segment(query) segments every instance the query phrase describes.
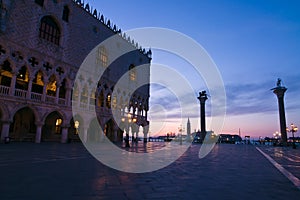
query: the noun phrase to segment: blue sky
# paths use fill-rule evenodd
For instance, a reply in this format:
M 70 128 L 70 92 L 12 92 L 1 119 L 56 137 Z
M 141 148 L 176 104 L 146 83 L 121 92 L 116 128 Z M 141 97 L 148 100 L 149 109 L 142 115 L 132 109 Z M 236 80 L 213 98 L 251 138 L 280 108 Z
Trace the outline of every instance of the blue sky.
M 271 136 L 275 131 L 279 131 L 279 125 L 277 100 L 270 90 L 275 86 L 277 78 L 281 78 L 283 83 L 288 89 L 285 97 L 287 124 L 294 123 L 300 127 L 300 55 L 300 2 L 296 1 L 201 1 L 160 0 L 144 1 L 133 0 L 124 2 L 115 0 L 103 1 L 89 0 L 90 5 L 95 8 L 123 30 L 145 27 L 161 27 L 176 30 L 192 38 L 204 47 L 216 64 L 222 76 L 225 85 L 227 100 L 227 113 L 223 132 L 236 133 L 241 129 L 242 135 L 263 136 Z M 176 116 L 177 103 L 172 103 L 172 95 L 166 95 L 166 91 L 153 87 L 151 93 L 151 104 L 162 102 L 162 106 L 153 108 L 152 118 L 158 117 L 157 110 L 165 110 L 164 118 L 171 122 L 167 128 L 176 132 L 179 125 Z M 159 63 L 173 67 L 185 76 L 190 79 L 196 94 L 201 90 L 206 89 L 205 83 L 201 80 L 194 80 L 192 71 L 188 63 L 181 59 L 163 52 L 153 50 L 153 63 Z M 196 113 L 185 113 L 183 117 L 190 116 L 192 120 L 192 129 L 199 129 Z M 209 116 L 209 101 L 208 103 L 208 114 Z

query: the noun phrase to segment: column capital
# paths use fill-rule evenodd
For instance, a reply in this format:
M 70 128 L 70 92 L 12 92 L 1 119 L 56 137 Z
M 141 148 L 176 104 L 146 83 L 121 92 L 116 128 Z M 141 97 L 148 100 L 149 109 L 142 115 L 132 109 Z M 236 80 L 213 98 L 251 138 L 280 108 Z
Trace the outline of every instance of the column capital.
M 285 87 L 280 87 L 282 86 L 278 87 L 272 89 L 274 94 L 276 94 L 278 98 L 283 97 L 285 92 L 286 92 L 287 88 Z

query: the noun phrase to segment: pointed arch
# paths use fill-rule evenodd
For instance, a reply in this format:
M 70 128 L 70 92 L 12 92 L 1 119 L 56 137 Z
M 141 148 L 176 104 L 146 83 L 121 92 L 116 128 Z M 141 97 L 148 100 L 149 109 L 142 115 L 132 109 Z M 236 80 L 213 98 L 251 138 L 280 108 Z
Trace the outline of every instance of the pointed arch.
M 44 76 L 42 71 L 40 70 L 38 70 L 35 74 L 35 75 L 32 82 L 32 88 L 31 92 L 41 94 L 43 93 L 44 81 Z
M 101 90 L 99 95 L 98 96 L 98 100 L 97 103 L 98 101 L 97 106 L 100 107 L 104 107 L 104 95 L 103 90 Z
M 44 124 L 42 128 L 42 140 L 45 141 L 59 141 L 61 140 L 62 126 L 65 122 L 64 122 L 66 118 L 65 118 L 63 114 L 58 111 L 54 111 L 50 113 L 49 113 L 44 120 Z
M 15 86 L 16 89 L 26 90 L 28 89 L 29 77 L 29 73 L 27 68 L 25 65 L 20 68 L 16 77 L 16 81 Z
M 10 137 L 11 137 L 18 141 L 22 141 L 28 138 L 34 138 L 34 136 L 33 136 L 36 132 L 36 124 L 35 126 L 36 119 L 36 115 L 32 109 L 30 107 L 26 106 L 24 107 L 19 109 L 15 112 L 13 116 L 12 123 L 10 126 L 10 134 L 9 132 Z
M 52 96 L 56 96 L 57 84 L 57 76 L 56 78 L 55 74 L 53 74 L 49 77 L 47 87 L 46 86 L 46 91 L 47 95 Z
M 7 86 L 5 87 L 10 87 L 11 83 L 11 81 L 13 74 L 12 75 L 13 70 L 11 64 L 8 60 L 6 60 L 1 64 L 0 69 L 0 85 Z
M 68 80 L 64 79 L 63 80 L 61 83 L 59 91 L 59 98 L 65 99 L 66 97 L 66 87 L 67 81 Z

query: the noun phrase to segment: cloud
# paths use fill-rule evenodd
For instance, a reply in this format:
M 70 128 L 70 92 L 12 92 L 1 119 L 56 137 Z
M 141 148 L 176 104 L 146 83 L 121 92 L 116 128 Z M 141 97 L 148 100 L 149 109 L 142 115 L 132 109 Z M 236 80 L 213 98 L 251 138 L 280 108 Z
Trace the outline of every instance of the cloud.
M 235 116 L 253 114 L 274 114 L 278 112 L 277 96 L 270 90 L 276 86 L 276 80 L 264 80 L 260 82 L 254 82 L 235 84 L 229 84 L 225 86 L 226 94 L 226 115 L 231 116 Z M 156 119 L 173 120 L 183 118 L 181 119 L 192 118 L 199 118 L 200 113 L 199 102 L 197 98 L 198 92 L 201 90 L 196 91 L 192 94 L 188 92 L 187 93 L 183 93 L 177 96 L 165 87 L 159 86 L 153 86 L 151 90 L 151 101 L 150 105 L 154 105 L 157 104 L 164 108 L 163 112 L 155 110 L 150 114 Z M 285 76 L 282 82 L 288 89 L 285 95 L 285 106 L 287 113 L 291 110 L 300 109 L 300 82 L 298 81 L 300 76 L 296 75 L 291 75 L 289 76 Z M 212 97 L 209 96 L 206 105 L 206 116 L 211 118 L 211 101 Z M 217 108 L 222 100 L 220 97 L 214 97 L 213 106 Z
M 272 93 L 271 88 L 275 86 L 276 80 L 267 80 L 262 82 L 250 83 L 235 85 L 226 85 L 227 103 L 227 115 L 239 115 L 255 113 L 260 113 L 277 112 L 278 110 L 277 99 L 276 95 Z M 298 76 L 289 76 L 288 81 L 284 81 L 289 83 L 287 91 L 285 95 L 286 106 L 286 110 L 295 109 L 299 109 L 300 107 L 299 101 L 300 95 L 299 91 L 300 85 Z

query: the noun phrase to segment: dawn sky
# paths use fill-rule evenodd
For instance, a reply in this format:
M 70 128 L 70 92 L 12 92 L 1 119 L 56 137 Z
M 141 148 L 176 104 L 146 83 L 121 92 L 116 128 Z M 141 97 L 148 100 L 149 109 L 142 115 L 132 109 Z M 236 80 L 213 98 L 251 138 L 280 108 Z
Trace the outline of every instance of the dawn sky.
M 192 1 L 167 0 L 163 1 L 156 0 L 148 1 L 133 0 L 124 2 L 115 0 L 103 1 L 89 0 L 90 5 L 101 13 L 124 31 L 135 28 L 150 27 L 160 27 L 174 30 L 182 33 L 190 37 L 202 46 L 208 53 L 217 66 L 222 76 L 226 92 L 226 116 L 223 131 L 225 133 L 237 133 L 240 127 L 243 136 L 250 135 L 254 137 L 263 136 L 271 136 L 275 131 L 279 131 L 279 123 L 277 99 L 270 89 L 275 87 L 277 78 L 281 78 L 284 86 L 288 88 L 285 97 L 286 116 L 288 125 L 293 123 L 300 127 L 300 55 L 300 3 L 296 1 Z M 152 86 L 150 105 L 154 105 L 150 117 L 156 119 L 154 123 L 159 123 L 159 117 L 169 122 L 162 130 L 152 129 L 152 135 L 158 132 L 165 133 L 169 131 L 178 132 L 178 104 L 175 97 L 165 88 Z M 153 49 L 153 58 L 152 63 L 157 63 L 169 66 L 181 73 L 190 81 L 196 96 L 200 90 L 208 90 L 203 80 L 194 78 L 192 67 L 182 59 L 168 53 Z M 194 107 L 194 113 L 183 113 L 181 116 L 185 125 L 188 116 L 192 119 L 192 130 L 199 129 L 198 121 L 199 109 Z M 207 110 L 209 115 L 210 107 L 208 101 Z M 211 119 L 207 118 L 208 126 Z M 162 112 L 162 115 L 158 115 L 158 111 Z M 161 105 L 157 106 L 158 101 Z

